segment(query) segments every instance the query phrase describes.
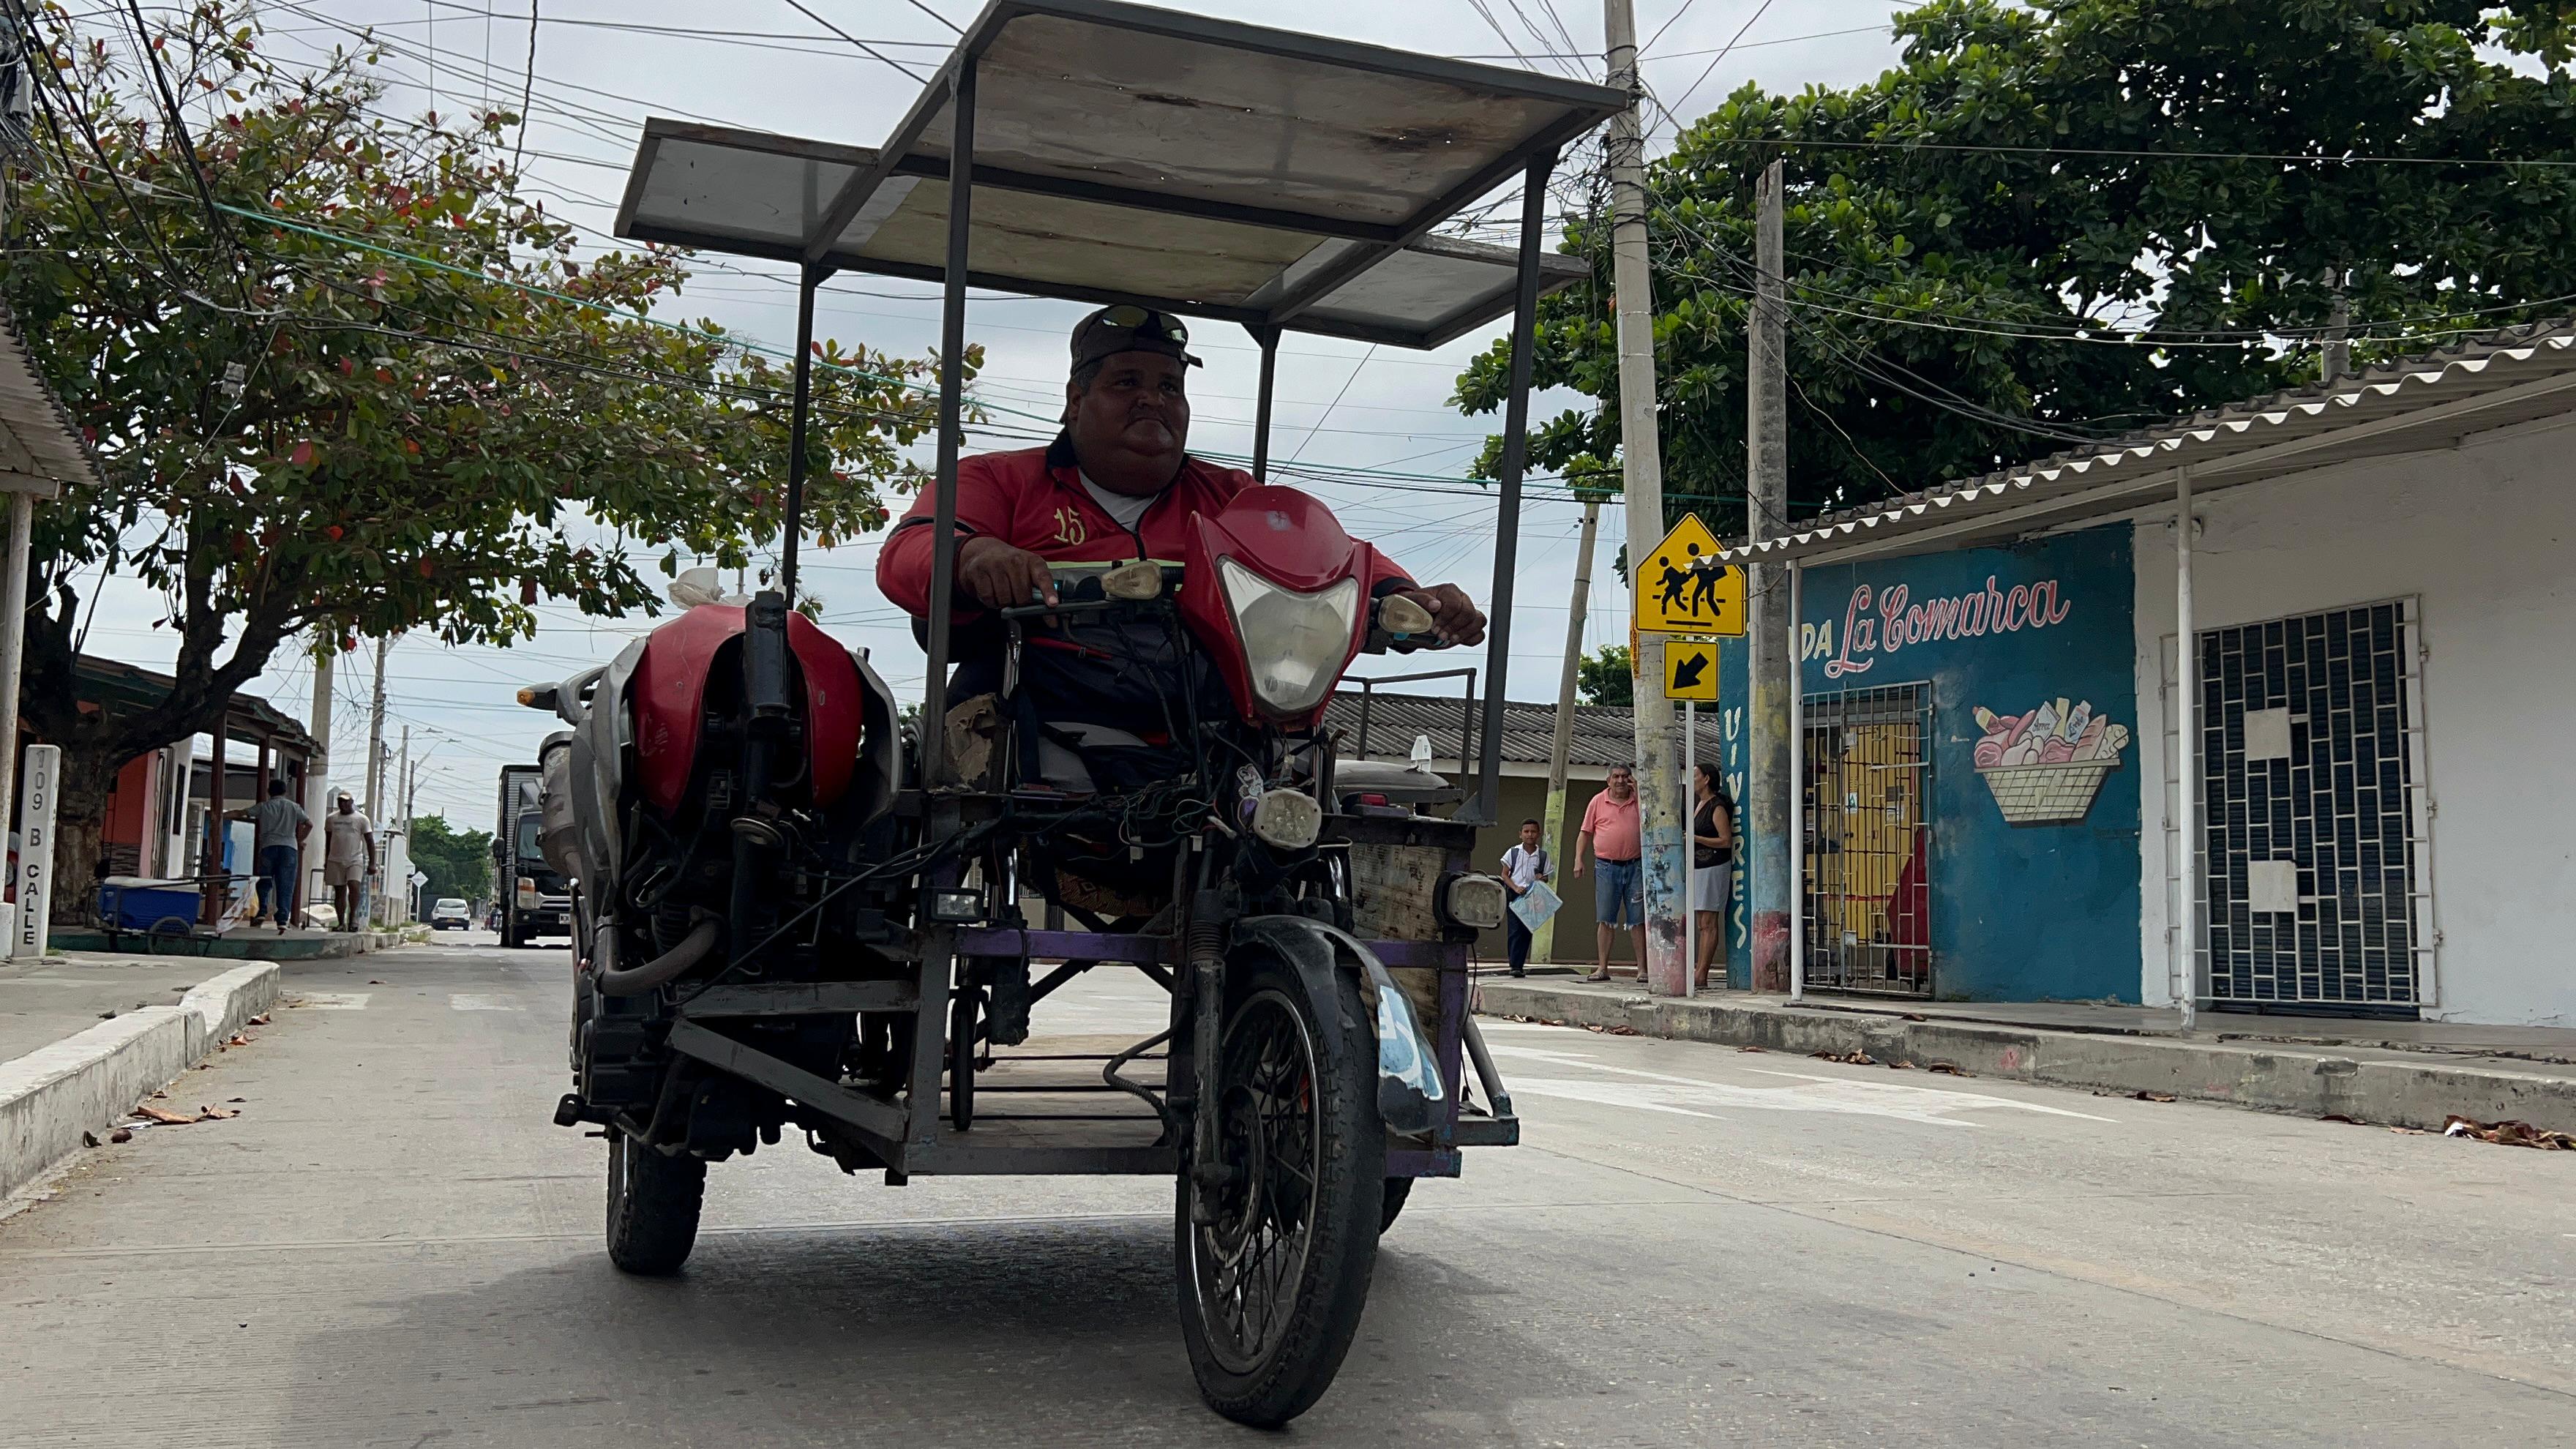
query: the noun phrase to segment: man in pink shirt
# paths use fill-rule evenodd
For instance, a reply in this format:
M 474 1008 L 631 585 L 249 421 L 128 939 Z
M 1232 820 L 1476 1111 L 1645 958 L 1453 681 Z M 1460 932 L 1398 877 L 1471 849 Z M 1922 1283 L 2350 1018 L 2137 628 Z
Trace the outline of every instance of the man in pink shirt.
M 1646 950 L 1639 805 L 1632 769 L 1623 765 L 1610 768 L 1604 790 L 1592 799 L 1582 819 L 1572 872 L 1578 878 L 1584 874 L 1587 855 L 1595 864 L 1596 939 L 1597 969 L 1586 981 L 1610 981 L 1609 954 L 1614 926 L 1626 926 L 1632 930 L 1638 974 L 1642 983 Z

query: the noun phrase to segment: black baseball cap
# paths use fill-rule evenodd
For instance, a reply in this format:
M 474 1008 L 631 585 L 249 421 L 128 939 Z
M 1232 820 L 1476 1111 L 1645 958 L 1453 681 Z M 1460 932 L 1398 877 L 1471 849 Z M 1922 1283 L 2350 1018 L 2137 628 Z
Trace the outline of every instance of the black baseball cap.
M 1166 355 L 1192 366 L 1204 365 L 1186 350 L 1187 328 L 1177 316 L 1135 304 L 1117 304 L 1096 310 L 1076 326 L 1071 337 L 1072 368 L 1077 369 L 1121 352 L 1140 351 Z

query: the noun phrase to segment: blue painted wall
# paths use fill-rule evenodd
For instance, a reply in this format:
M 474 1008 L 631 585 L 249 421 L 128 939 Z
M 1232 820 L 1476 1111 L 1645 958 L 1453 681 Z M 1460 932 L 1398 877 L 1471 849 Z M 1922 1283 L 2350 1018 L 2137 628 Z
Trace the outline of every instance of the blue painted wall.
M 2138 1000 L 2140 968 L 2138 712 L 2133 667 L 2134 582 L 2130 529 L 2112 526 L 2017 547 L 1944 553 L 1880 564 L 1809 569 L 1802 588 L 1801 653 L 1804 694 L 1925 681 L 1932 684 L 1934 741 L 1930 855 L 1935 994 L 1954 1000 Z M 2063 697 L 2125 728 L 2131 737 L 2082 818 L 2062 823 L 2008 823 L 1975 763 L 1978 706 L 2007 718 Z M 1741 798 L 1746 751 L 1744 652 L 1733 641 L 1722 653 L 1722 724 L 1729 787 Z M 1729 927 L 1730 977 L 1739 988 L 1750 983 L 1742 881 Z

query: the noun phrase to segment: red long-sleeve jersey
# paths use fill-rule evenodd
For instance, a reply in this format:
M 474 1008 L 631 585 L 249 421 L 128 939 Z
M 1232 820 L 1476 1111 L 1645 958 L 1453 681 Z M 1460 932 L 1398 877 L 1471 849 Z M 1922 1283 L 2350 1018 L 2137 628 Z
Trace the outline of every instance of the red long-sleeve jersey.
M 1189 458 L 1175 480 L 1129 530 L 1111 517 L 1083 486 L 1069 447 L 1060 442 L 1050 447 L 968 457 L 959 463 L 956 512 L 958 539 L 987 535 L 1051 561 L 1114 563 L 1142 557 L 1176 563 L 1184 557 L 1189 517 L 1218 512 L 1240 491 L 1255 484 L 1250 474 Z M 932 558 L 932 494 L 925 488 L 879 552 L 876 575 L 884 595 L 918 619 L 927 616 Z M 1384 561 L 1381 576 L 1367 581 L 1372 596 L 1388 586 L 1409 587 L 1413 581 L 1390 561 Z M 970 602 L 959 600 L 958 618 L 976 613 Z

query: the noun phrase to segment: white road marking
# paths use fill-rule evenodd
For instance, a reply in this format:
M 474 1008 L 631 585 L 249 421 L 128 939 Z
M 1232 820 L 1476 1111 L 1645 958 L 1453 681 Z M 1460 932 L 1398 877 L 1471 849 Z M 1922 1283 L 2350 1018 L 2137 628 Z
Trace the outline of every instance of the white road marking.
M 1784 1078 L 1799 1085 L 1776 1087 L 1740 1086 L 1610 1065 L 1580 1054 L 1496 1045 L 1493 1054 L 1640 1080 L 1618 1081 L 1512 1077 L 1507 1084 L 1514 1093 L 1562 1097 L 1602 1104 L 1699 1116 L 1713 1115 L 1698 1108 L 1721 1108 L 1870 1115 L 1944 1126 L 1975 1126 L 1950 1114 L 1977 1109 L 1997 1108 L 2101 1122 L 2115 1120 L 2054 1107 L 1969 1092 L 1765 1069 L 1746 1069 L 1762 1075 Z
M 505 996 L 487 993 L 454 993 L 449 996 L 449 1002 L 452 1009 L 460 1011 L 484 1011 L 517 1012 L 525 1009 L 522 1005 Z
M 372 993 L 360 992 L 355 993 L 305 990 L 297 993 L 298 1000 L 304 1007 L 326 1010 L 365 1010 Z

